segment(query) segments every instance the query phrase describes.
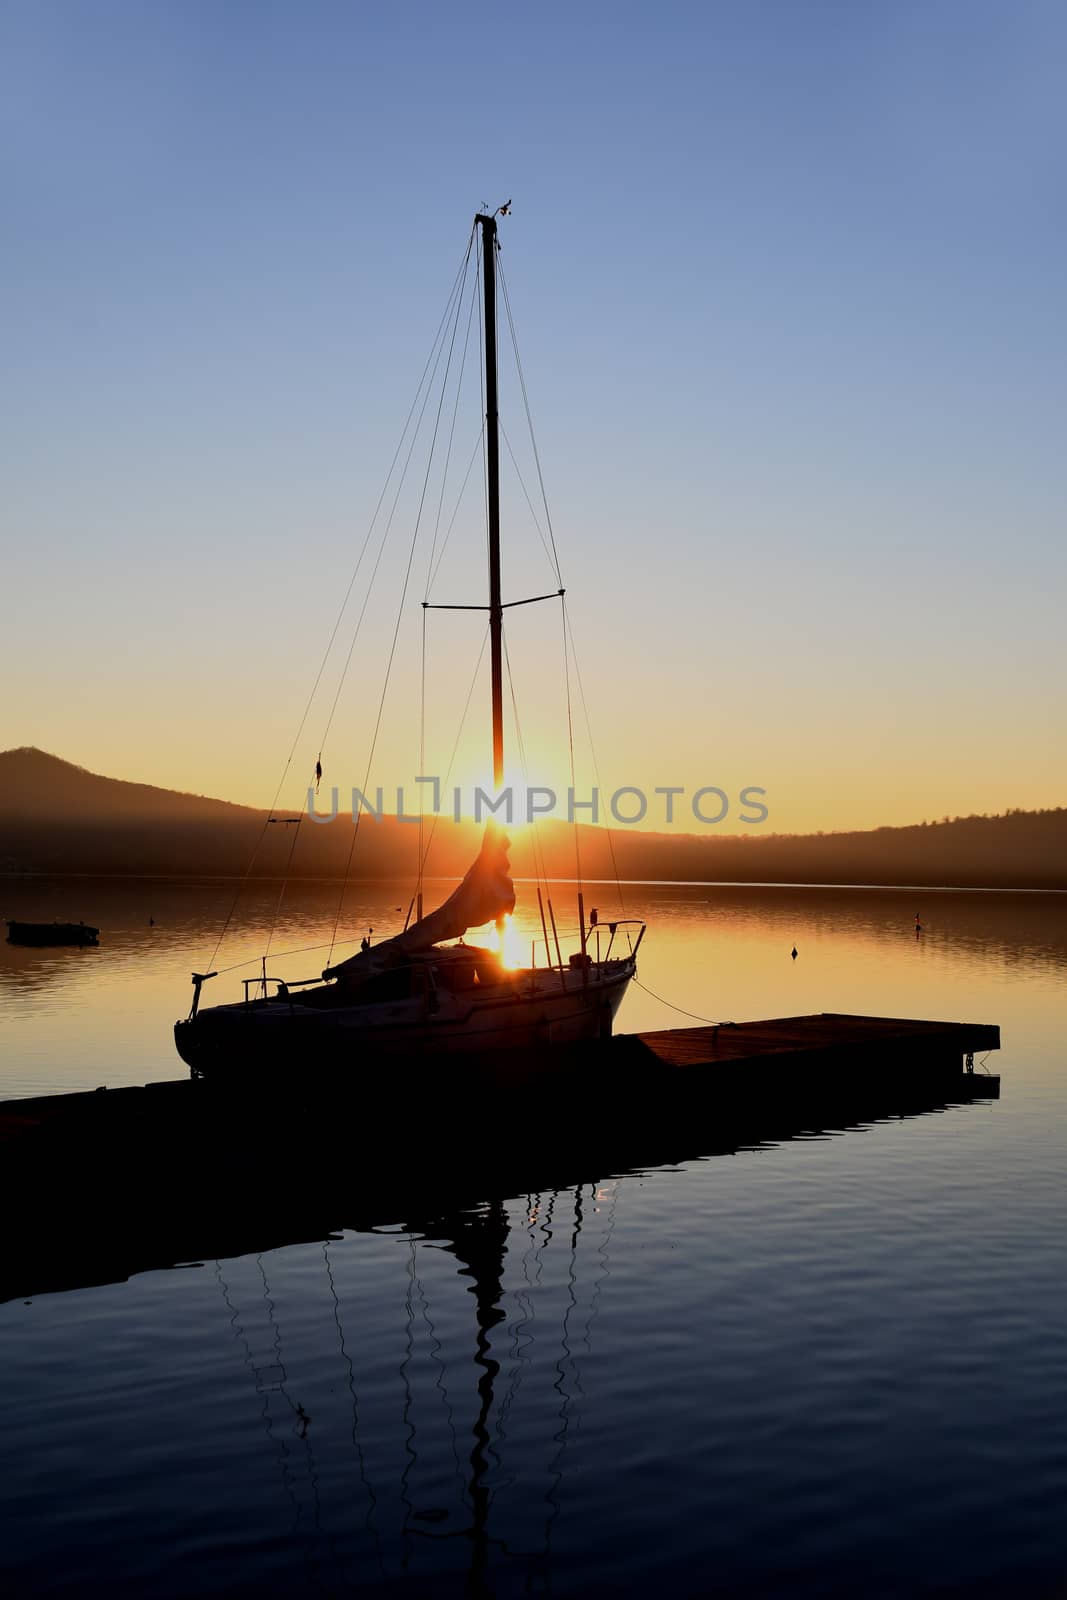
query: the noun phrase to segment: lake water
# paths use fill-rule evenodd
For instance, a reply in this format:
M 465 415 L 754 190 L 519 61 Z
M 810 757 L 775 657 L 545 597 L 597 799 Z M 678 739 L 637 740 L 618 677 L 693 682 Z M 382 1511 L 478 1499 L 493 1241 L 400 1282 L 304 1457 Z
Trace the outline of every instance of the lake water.
M 650 919 L 638 976 L 617 1022 L 625 1030 L 686 1024 L 659 999 L 714 1021 L 838 1011 L 1000 1023 L 1002 1099 L 748 1146 L 722 1155 L 713 1123 L 683 1130 L 693 1159 L 637 1170 L 588 1170 L 567 1189 L 503 1190 L 358 1230 L 338 1226 L 333 1237 L 0 1304 L 5 1504 L 0 1570 L 12 1596 L 466 1595 L 1061 1595 L 1067 1592 L 1067 1080 L 1064 1069 L 1067 902 L 1064 897 L 629 885 L 624 910 Z M 5 882 L 4 915 L 99 922 L 100 950 L 18 950 L 0 944 L 0 1096 L 180 1077 L 169 1028 L 189 1008 L 189 970 L 203 970 L 233 894 L 227 885 Z M 274 950 L 318 945 L 337 904 L 329 885 L 290 888 Z M 220 966 L 258 954 L 278 891 L 262 885 L 243 894 Z M 395 927 L 403 889 L 372 884 L 350 892 L 341 920 L 347 936 Z M 323 963 L 317 950 L 271 960 L 280 976 L 308 977 Z M 286 1184 L 284 1126 L 263 1161 Z M 384 1128 L 399 1175 L 404 1180 L 403 1134 Z M 595 890 L 603 921 L 618 910 L 614 891 Z M 223 998 L 239 971 L 212 983 L 204 1003 Z M 519 906 L 524 936 L 535 933 L 529 904 Z

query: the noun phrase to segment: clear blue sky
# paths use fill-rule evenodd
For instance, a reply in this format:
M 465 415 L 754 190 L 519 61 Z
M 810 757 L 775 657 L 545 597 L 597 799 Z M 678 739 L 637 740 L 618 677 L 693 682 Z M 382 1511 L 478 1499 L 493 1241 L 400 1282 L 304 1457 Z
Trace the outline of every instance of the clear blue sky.
M 2 746 L 34 742 L 100 771 L 267 803 L 477 207 L 514 198 L 503 250 L 606 775 L 618 782 L 765 784 L 777 827 L 818 828 L 1066 801 L 1064 600 L 1065 200 L 1067 7 L 1049 3 L 480 6 L 236 3 L 7 3 L 0 6 L 4 545 Z M 358 705 L 340 778 L 360 780 Z M 406 746 L 386 742 L 384 781 L 410 768 Z

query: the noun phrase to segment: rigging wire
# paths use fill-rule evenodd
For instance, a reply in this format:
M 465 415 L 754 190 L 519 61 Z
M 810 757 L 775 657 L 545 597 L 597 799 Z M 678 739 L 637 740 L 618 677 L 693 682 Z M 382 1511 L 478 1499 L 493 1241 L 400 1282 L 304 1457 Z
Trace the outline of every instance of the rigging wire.
M 472 226 L 471 234 L 423 369 L 396 448 L 342 600 L 309 695 L 278 781 L 271 804 L 246 866 L 240 878 L 221 930 L 205 970 L 212 968 L 231 924 L 242 891 L 250 875 L 269 827 L 344 616 L 375 526 L 431 365 L 449 319 L 454 298 L 460 290 L 469 262 L 475 227 Z M 298 821 L 294 833 L 300 831 Z
M 522 732 L 507 640 L 506 630 L 502 630 L 502 639 L 505 667 L 507 673 L 517 745 L 525 783 L 529 791 L 529 768 L 524 738 Z M 531 842 L 535 883 L 539 886 L 543 884 L 547 893 L 549 886 L 549 878 L 537 816 L 530 816 Z M 551 962 L 551 950 L 546 950 L 547 959 Z
M 483 422 L 487 422 L 487 403 L 485 373 L 485 309 L 480 296 L 478 301 L 479 315 L 479 372 L 481 415 Z M 482 436 L 483 480 L 483 503 L 486 533 L 486 547 L 488 554 L 489 531 L 488 443 L 487 427 L 483 425 Z M 476 245 L 477 260 L 476 273 L 482 266 L 482 243 L 480 235 Z
M 316 780 L 321 773 L 321 751 L 325 748 L 374 587 L 378 572 L 425 414 L 444 347 L 443 338 L 439 343 L 420 411 L 400 476 L 397 483 L 392 505 L 380 542 L 368 586 L 330 709 L 328 719 L 319 743 L 320 757 L 316 767 Z M 456 310 L 444 379 L 416 523 L 415 539 L 418 533 L 444 396 L 462 301 L 462 285 L 458 290 L 453 286 Z M 268 953 L 287 886 L 289 873 L 304 815 L 302 810 L 296 823 L 263 954 L 264 963 Z M 469 264 L 470 239 L 463 268 Z
M 428 582 L 425 599 L 429 601 L 429 596 L 436 581 L 462 502 L 479 450 L 483 448 L 485 433 L 485 423 L 483 419 L 446 532 L 437 555 L 437 559 Z
M 558 550 L 536 437 L 525 377 L 505 275 L 501 265 L 498 270 L 530 440 L 551 548 L 550 557 L 562 590 L 563 582 Z M 600 783 L 587 705 L 578 665 L 577 654 L 564 596 L 561 594 L 568 732 L 572 791 L 575 786 L 575 768 L 570 676 L 570 665 L 572 653 L 598 788 Z M 543 546 L 544 536 L 523 477 L 506 431 L 502 429 L 506 445 Z M 620 906 L 625 910 L 611 829 L 606 828 Z M 575 822 L 574 833 L 576 869 L 579 891 L 583 887 L 578 826 Z
M 534 432 L 524 372 L 521 361 L 508 292 L 502 266 L 498 263 L 497 275 L 501 285 L 514 354 L 537 473 L 552 550 L 552 556 L 558 580 L 562 587 L 562 579 L 554 531 L 545 488 L 539 453 Z
M 329 943 L 324 942 L 310 946 L 294 947 L 289 949 L 276 952 L 276 959 L 284 959 L 290 956 L 314 952 L 330 948 Z M 260 966 L 262 956 L 255 956 L 218 970 L 217 976 L 223 976 L 250 966 Z M 342 947 L 349 945 L 355 945 L 358 941 L 354 938 L 350 940 L 340 942 Z
M 565 628 L 569 637 L 579 695 L 581 702 L 594 773 L 598 790 L 603 792 L 603 788 L 593 735 L 591 722 L 580 669 L 571 621 L 565 598 L 561 598 L 565 621 Z M 620 908 L 625 916 L 626 912 L 625 903 L 616 855 L 613 830 L 605 823 L 605 829 Z
M 286 890 L 291 867 L 305 812 L 301 811 L 292 829 L 290 846 L 272 915 L 262 956 L 265 977 L 265 964 L 270 948 Z M 264 998 L 266 998 L 266 984 L 264 980 Z
M 444 788 L 448 785 L 453 769 L 480 671 L 490 631 L 488 625 L 485 630 L 461 717 L 456 737 L 444 779 Z M 421 881 L 440 817 L 439 813 L 434 816 L 425 847 L 425 853 L 420 863 L 419 877 Z
M 438 366 L 445 347 L 443 337 L 439 344 L 416 425 L 393 500 L 385 531 L 381 540 L 370 582 L 331 707 L 329 717 L 320 742 L 320 748 L 325 746 L 347 675 L 385 546 L 395 515 L 406 476 L 433 388 Z M 444 381 L 438 405 L 434 430 L 415 527 L 415 538 L 417 539 L 440 417 L 462 301 L 462 291 L 454 288 L 455 312 Z M 469 240 L 463 268 L 464 273 L 469 265 L 472 240 Z M 414 542 L 409 556 L 408 577 L 414 550 Z
M 528 393 L 506 281 L 502 266 L 497 265 L 530 439 L 551 547 L 551 557 L 561 589 L 563 585 L 557 546 L 533 423 Z M 570 656 L 573 656 L 575 672 L 598 789 L 602 788 L 587 703 L 581 677 L 574 637 L 565 599 L 561 594 L 567 687 L 568 731 L 571 744 L 571 782 L 574 787 L 573 735 L 571 727 L 570 686 Z M 544 536 L 508 436 L 502 427 L 507 448 L 543 545 Z M 625 912 L 625 907 L 612 830 L 605 826 L 620 907 Z M 576 873 L 581 888 L 577 825 L 575 829 Z
M 551 547 L 550 555 L 561 589 L 563 585 L 558 551 L 529 402 L 529 398 L 506 281 L 502 266 L 497 265 L 530 439 Z M 564 651 L 572 789 L 575 783 L 575 772 L 570 683 L 570 659 L 573 654 L 575 671 L 598 789 L 601 785 L 587 703 L 582 682 L 575 643 L 564 596 L 560 595 L 563 618 Z M 502 428 L 506 445 L 543 546 L 544 536 L 523 477 L 506 431 Z M 606 829 L 620 907 L 625 909 L 611 828 Z M 577 824 L 575 830 L 576 873 L 580 889 L 582 879 Z
M 512 346 L 539 483 L 551 549 L 546 545 L 542 530 L 509 439 L 502 425 L 499 429 L 504 435 L 506 445 L 543 546 L 555 572 L 557 582 L 563 587 L 562 574 L 533 426 L 532 417 L 511 307 L 502 266 L 498 259 L 496 276 L 501 286 Z M 575 784 L 574 749 L 566 627 L 563 634 L 568 727 L 572 790 Z M 520 743 L 520 755 L 528 784 L 528 770 L 524 753 L 521 747 L 514 683 L 508 661 L 508 672 L 517 737 Z M 574 837 L 577 881 L 581 889 L 582 879 L 578 830 L 575 824 Z M 533 827 L 535 877 L 538 873 L 537 850 L 541 842 L 535 821 Z M 541 850 L 540 877 L 547 889 L 548 878 L 542 845 Z M 507 660 L 506 637 L 501 633 Z M 484 386 L 483 382 L 483 414 L 484 410 Z
M 427 583 L 424 599 L 428 600 L 431 581 L 436 570 L 434 560 L 440 528 L 444 497 L 451 460 L 459 403 L 461 395 L 474 312 L 477 300 L 478 277 L 476 271 L 472 278 L 472 291 L 462 354 L 452 412 L 447 450 L 443 467 L 433 537 L 427 567 Z
M 419 738 L 419 774 L 425 776 L 426 673 L 427 651 L 427 607 L 424 603 L 421 613 L 420 695 Z M 420 801 L 418 831 L 418 865 L 416 881 L 416 917 L 421 920 L 423 887 L 423 866 L 425 858 L 424 836 L 425 828 L 425 785 L 420 783 Z
M 484 358 L 479 365 L 483 420 L 443 540 L 438 540 L 475 306 L 478 310 L 479 353 L 484 357 L 484 310 L 477 292 L 482 242 L 474 226 L 391 462 L 270 808 L 273 813 L 317 692 L 391 484 L 396 481 L 395 493 L 320 743 L 320 756 L 330 732 L 437 375 L 447 345 L 447 355 L 423 482 L 371 744 L 365 790 L 377 745 L 406 596 L 422 522 L 463 306 L 465 277 L 474 251 L 475 273 L 454 397 L 427 572 L 426 596 L 435 584 L 480 445 L 483 456 L 483 479 L 486 448 Z M 562 587 L 562 574 L 506 281 L 501 270 L 499 275 L 548 533 L 548 542 L 506 430 L 500 428 L 541 543 Z M 571 655 L 598 784 L 599 770 L 571 623 L 561 594 L 568 739 L 572 790 L 576 780 L 571 682 Z M 303 818 L 302 810 L 296 821 L 263 957 L 265 963 L 281 908 Z M 362 812 L 355 820 L 330 944 L 302 948 L 334 950 Z M 424 606 L 422 632 L 420 712 L 420 764 L 425 765 L 427 638 Z M 422 891 L 426 863 L 439 817 L 435 815 L 428 840 L 425 835 L 425 803 L 420 807 L 418 893 Z M 233 915 L 241 889 L 251 871 L 271 818 L 268 814 L 208 966 L 213 966 Z M 543 843 L 535 820 L 532 831 L 534 873 L 538 882 L 549 883 Z M 488 631 L 483 640 L 448 771 L 450 778 L 484 652 Z M 519 721 L 514 681 L 508 659 L 509 682 L 517 737 L 527 783 L 529 774 Z M 620 906 L 623 898 L 611 828 L 606 829 Z M 582 869 L 578 825 L 574 827 L 576 879 L 581 889 Z M 394 475 L 410 432 L 410 440 L 398 479 Z
M 452 773 L 479 675 L 489 635 L 488 625 L 483 635 L 481 645 L 466 697 L 455 741 L 443 782 L 443 787 L 447 788 Z M 282 959 L 291 956 L 353 946 L 359 942 L 355 939 L 341 941 L 323 942 L 307 946 L 295 947 L 277 952 L 277 958 Z M 261 958 L 256 956 L 220 969 L 218 975 L 222 976 L 249 966 L 259 965 Z M 426 842 L 423 869 L 431 851 L 435 832 L 440 819 L 439 813 L 433 819 Z
M 503 437 L 513 466 L 543 548 L 550 563 L 555 569 L 557 581 L 562 585 L 562 579 L 552 553 L 546 540 L 509 438 L 502 420 L 499 423 L 499 430 Z
M 422 611 L 420 667 L 419 766 L 420 776 L 425 774 L 426 676 L 427 658 L 427 611 L 430 589 L 435 569 L 434 561 L 440 530 L 445 492 L 452 455 L 458 409 L 462 388 L 474 311 L 477 298 L 477 272 L 473 277 L 471 298 L 459 371 L 457 379 L 445 459 L 442 471 L 431 547 L 427 565 L 426 585 Z M 416 915 L 422 918 L 423 870 L 426 853 L 425 838 L 425 786 L 420 784 L 419 830 L 418 835 L 418 869 L 416 883 Z M 442 388 L 442 404 L 447 387 L 448 367 Z M 427 465 L 427 481 L 434 448 L 431 444 L 430 461 Z M 446 534 L 446 542 L 455 518 L 455 512 Z M 466 476 L 460 492 L 461 497 L 467 481 Z
M 564 596 L 560 594 L 565 678 L 566 704 L 572 803 L 576 784 L 573 727 L 570 678 L 570 661 L 568 645 L 567 615 Z M 576 819 L 573 824 L 576 873 L 579 896 L 583 891 L 578 823 Z
M 444 400 L 462 302 L 462 293 L 456 296 L 456 308 L 442 388 L 438 403 L 425 474 L 405 569 L 404 578 L 382 685 L 363 787 L 364 793 L 368 784 L 375 753 L 411 575 Z M 331 955 L 339 924 L 363 811 L 361 807 L 355 819 L 332 932 Z M 465 267 L 471 257 L 469 241 Z

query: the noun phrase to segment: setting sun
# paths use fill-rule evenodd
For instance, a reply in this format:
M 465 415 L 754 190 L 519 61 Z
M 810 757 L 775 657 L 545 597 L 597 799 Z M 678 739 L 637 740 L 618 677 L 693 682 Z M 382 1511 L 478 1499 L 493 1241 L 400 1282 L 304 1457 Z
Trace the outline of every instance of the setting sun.
M 500 955 L 502 966 L 507 970 L 517 970 L 526 964 L 522 940 L 511 913 L 504 915 L 502 934 L 500 929 L 494 927 L 490 936 L 488 947 Z

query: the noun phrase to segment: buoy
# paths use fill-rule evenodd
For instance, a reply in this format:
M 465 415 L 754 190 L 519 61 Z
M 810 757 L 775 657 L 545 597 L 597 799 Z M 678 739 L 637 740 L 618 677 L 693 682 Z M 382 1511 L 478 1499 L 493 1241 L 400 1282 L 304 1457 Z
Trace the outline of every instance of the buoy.
M 796 946 L 794 945 L 791 952 L 791 957 L 794 961 L 797 959 L 798 953 Z

